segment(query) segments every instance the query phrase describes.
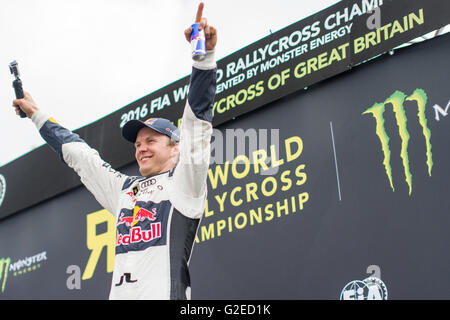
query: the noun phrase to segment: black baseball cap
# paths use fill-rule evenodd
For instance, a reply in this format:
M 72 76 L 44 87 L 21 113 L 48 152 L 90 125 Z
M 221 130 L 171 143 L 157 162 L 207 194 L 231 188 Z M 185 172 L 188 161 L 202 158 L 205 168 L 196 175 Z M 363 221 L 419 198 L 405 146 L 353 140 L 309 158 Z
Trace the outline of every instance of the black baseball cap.
M 133 143 L 136 141 L 137 135 L 142 128 L 147 127 L 152 129 L 162 134 L 166 135 L 174 141 L 179 142 L 180 139 L 179 134 L 179 129 L 168 120 L 164 118 L 149 118 L 144 122 L 140 120 L 131 120 L 126 123 L 122 129 L 122 136 L 127 140 Z

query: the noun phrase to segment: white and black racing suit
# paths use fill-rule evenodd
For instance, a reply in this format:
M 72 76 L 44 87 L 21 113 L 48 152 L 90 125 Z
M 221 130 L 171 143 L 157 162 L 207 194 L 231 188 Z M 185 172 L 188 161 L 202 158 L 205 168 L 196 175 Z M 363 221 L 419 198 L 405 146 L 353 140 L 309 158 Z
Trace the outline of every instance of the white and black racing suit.
M 39 110 L 31 117 L 43 138 L 59 155 L 64 162 L 76 171 L 82 182 L 102 206 L 117 217 L 116 256 L 109 299 L 190 299 L 190 279 L 188 267 L 196 232 L 203 214 L 207 195 L 206 179 L 210 156 L 210 144 L 212 132 L 212 109 L 216 86 L 216 65 L 213 52 L 208 52 L 205 60 L 194 63 L 190 80 L 190 85 L 180 130 L 180 160 L 173 170 L 149 177 L 127 176 L 113 170 L 100 157 L 97 151 L 89 147 L 79 136 L 64 128 Z

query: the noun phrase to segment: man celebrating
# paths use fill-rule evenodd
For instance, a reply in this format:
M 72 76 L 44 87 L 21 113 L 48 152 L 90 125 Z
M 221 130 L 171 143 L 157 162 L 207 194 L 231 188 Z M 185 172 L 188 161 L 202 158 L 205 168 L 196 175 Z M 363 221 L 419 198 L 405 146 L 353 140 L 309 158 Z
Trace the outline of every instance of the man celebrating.
M 202 15 L 204 4 L 200 3 L 195 20 L 205 32 L 207 54 L 204 60 L 194 62 L 191 75 L 189 92 L 184 111 L 180 130 L 166 119 L 153 117 L 144 122 L 137 120 L 128 121 L 122 129 L 122 136 L 136 146 L 135 156 L 142 176 L 130 177 L 113 170 L 100 157 L 97 151 L 91 148 L 77 135 L 64 128 L 37 108 L 28 92 L 23 99 L 16 99 L 13 103 L 17 114 L 21 108 L 38 128 L 41 135 L 67 165 L 74 169 L 80 177 L 82 182 L 102 206 L 115 215 L 117 219 L 116 256 L 110 294 L 110 299 L 190 299 L 190 279 L 188 267 L 196 232 L 204 210 L 207 190 L 206 179 L 210 155 L 210 143 L 212 132 L 212 109 L 216 85 L 216 64 L 214 58 L 214 50 L 217 40 L 217 34 L 215 28 L 207 24 L 207 20 Z M 191 26 L 184 31 L 186 39 L 190 42 Z

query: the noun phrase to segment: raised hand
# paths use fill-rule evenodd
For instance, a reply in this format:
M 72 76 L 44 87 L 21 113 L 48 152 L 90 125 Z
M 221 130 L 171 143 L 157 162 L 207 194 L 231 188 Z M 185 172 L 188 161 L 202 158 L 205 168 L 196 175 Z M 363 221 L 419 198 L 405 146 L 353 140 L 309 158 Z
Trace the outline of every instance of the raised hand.
M 13 102 L 13 106 L 15 109 L 17 115 L 19 115 L 20 110 L 21 108 L 28 118 L 32 118 L 31 117 L 34 113 L 34 112 L 38 110 L 36 104 L 29 93 L 24 91 L 24 98 L 20 99 L 15 99 Z
M 210 51 L 214 49 L 217 43 L 217 31 L 215 27 L 208 25 L 206 17 L 203 17 L 203 12 L 204 4 L 205 3 L 201 2 L 198 7 L 195 20 L 195 23 L 199 23 L 199 30 L 204 30 L 205 34 L 205 44 L 206 50 Z M 192 32 L 192 28 L 191 26 L 184 31 L 186 40 L 190 43 L 190 37 Z

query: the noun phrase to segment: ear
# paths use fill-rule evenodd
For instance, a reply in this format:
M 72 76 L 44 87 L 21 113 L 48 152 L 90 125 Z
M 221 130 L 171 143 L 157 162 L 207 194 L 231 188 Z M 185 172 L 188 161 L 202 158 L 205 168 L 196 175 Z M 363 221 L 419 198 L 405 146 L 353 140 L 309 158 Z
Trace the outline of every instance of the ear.
M 174 144 L 171 148 L 171 157 L 178 157 L 180 152 L 179 147 L 179 143 Z

